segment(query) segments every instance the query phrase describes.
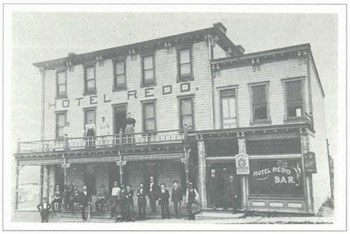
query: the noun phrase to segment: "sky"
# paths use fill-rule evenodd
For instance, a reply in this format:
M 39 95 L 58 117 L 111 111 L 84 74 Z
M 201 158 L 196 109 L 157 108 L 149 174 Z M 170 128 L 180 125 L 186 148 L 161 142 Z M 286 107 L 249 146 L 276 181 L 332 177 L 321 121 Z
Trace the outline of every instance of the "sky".
M 326 128 L 330 144 L 331 154 L 335 157 L 337 146 L 337 125 L 333 124 L 337 117 L 337 34 L 337 14 L 297 14 L 217 13 L 196 13 L 192 12 L 172 13 L 142 13 L 120 12 L 96 13 L 32 12 L 15 12 L 12 16 L 12 64 L 11 91 L 12 111 L 11 115 L 12 125 L 12 140 L 19 138 L 24 140 L 40 140 L 40 109 L 41 77 L 37 68 L 32 65 L 33 63 L 67 56 L 69 52 L 81 53 L 103 49 L 186 32 L 211 27 L 213 23 L 220 22 L 227 28 L 227 36 L 237 45 L 242 45 L 248 53 L 307 43 L 311 45 L 312 51 L 325 92 Z

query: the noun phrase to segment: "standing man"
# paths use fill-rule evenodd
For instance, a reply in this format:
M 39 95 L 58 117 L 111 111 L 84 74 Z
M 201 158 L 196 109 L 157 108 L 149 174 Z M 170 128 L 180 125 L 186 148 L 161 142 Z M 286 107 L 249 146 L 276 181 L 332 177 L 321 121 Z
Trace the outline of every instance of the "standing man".
M 102 136 L 102 145 L 108 144 L 108 139 L 106 143 L 106 139 L 110 134 L 111 133 L 109 124 L 105 122 L 105 117 L 102 117 L 102 122 L 99 127 L 99 135 Z M 110 143 L 112 143 L 111 141 Z
M 106 187 L 102 185 L 100 188 L 99 193 L 98 191 L 97 198 L 95 204 L 96 211 L 99 216 L 103 211 L 103 207 L 105 203 L 106 205 L 107 199 L 108 194 L 105 188 Z
M 90 218 L 90 213 L 91 207 L 90 209 L 91 200 L 91 196 L 87 190 L 87 186 L 85 185 L 83 185 L 83 190 L 80 195 L 80 205 L 82 209 L 82 220 L 85 221 L 88 219 L 86 218 Z
M 139 185 L 140 187 L 138 191 L 137 190 L 138 204 L 138 214 L 139 220 L 144 220 L 146 217 L 146 203 L 147 205 L 146 196 L 146 191 L 145 191 L 143 183 L 140 183 Z
M 151 214 L 155 214 L 157 213 L 156 204 L 157 197 L 160 189 L 156 182 L 155 181 L 153 176 L 150 176 L 150 180 L 148 189 L 148 193 L 151 209 Z
M 120 196 L 121 189 L 120 188 L 117 181 L 114 182 L 114 187 L 112 188 L 111 197 L 111 218 L 115 216 L 116 214 L 116 209 L 118 205 Z
M 129 111 L 127 118 L 125 122 L 126 123 L 125 132 L 126 136 L 127 134 L 127 139 L 128 143 L 130 143 L 134 140 L 131 139 L 133 139 L 132 135 L 134 134 L 134 130 L 136 122 L 137 121 L 133 118 L 132 117 L 130 112 Z
M 42 201 L 37 207 L 38 211 L 39 210 L 41 218 L 41 222 L 44 223 L 44 222 L 48 222 L 49 215 L 49 211 L 51 207 L 51 206 L 48 201 L 46 197 L 44 197 Z
M 192 209 L 192 205 L 198 204 L 199 202 L 199 195 L 197 191 L 193 186 L 192 182 L 189 182 L 188 187 L 186 193 L 186 200 L 187 208 L 189 216 L 189 220 L 195 220 L 195 214 Z
M 173 202 L 174 206 L 175 214 L 177 219 L 181 218 L 181 203 L 183 199 L 183 195 L 181 189 L 180 187 L 179 189 L 178 181 L 175 180 L 173 183 L 173 187 L 172 191 L 171 200 Z
M 165 185 L 166 184 L 162 183 L 160 188 L 159 197 L 159 203 L 161 207 L 161 218 L 164 219 L 170 219 L 169 205 L 169 201 L 170 195 L 168 191 L 165 187 Z
M 209 196 L 211 204 L 214 210 L 217 208 L 220 203 L 220 199 L 221 195 L 220 193 L 221 191 L 220 180 L 216 173 L 216 171 L 215 169 L 211 169 L 211 173 L 208 180 L 209 184 L 208 183 L 209 191 Z
M 239 199 L 239 182 L 237 177 L 234 177 L 234 175 L 230 175 L 228 184 L 225 187 L 225 208 L 226 210 L 228 206 L 232 206 L 233 208 L 233 213 L 236 213 L 237 211 Z
M 55 211 L 59 211 L 61 210 L 61 206 L 63 198 L 62 191 L 61 193 L 60 186 L 58 185 L 56 185 L 55 190 L 53 196 L 52 195 L 53 200 L 51 204 L 52 204 L 52 208 L 55 213 Z
M 120 212 L 117 217 L 116 220 L 116 222 L 124 221 L 126 220 L 127 210 L 127 204 L 126 189 L 124 184 L 121 184 L 120 198 L 119 207 Z
M 135 221 L 134 214 L 134 205 L 133 198 L 134 194 L 133 190 L 132 190 L 130 185 L 127 185 L 126 190 L 126 213 L 127 213 L 126 217 L 126 221 Z

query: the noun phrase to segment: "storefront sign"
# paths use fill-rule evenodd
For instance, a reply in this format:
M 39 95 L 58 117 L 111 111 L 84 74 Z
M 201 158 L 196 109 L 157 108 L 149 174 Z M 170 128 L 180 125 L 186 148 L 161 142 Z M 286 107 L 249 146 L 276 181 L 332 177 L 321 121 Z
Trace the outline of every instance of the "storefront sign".
M 275 196 L 277 197 L 282 196 L 299 197 L 303 196 L 303 177 L 301 165 L 301 159 L 256 159 L 251 161 L 251 172 L 249 182 L 250 194 L 258 196 Z
M 304 157 L 305 172 L 308 173 L 317 173 L 316 159 L 315 154 L 314 152 L 308 152 L 303 155 Z
M 248 155 L 244 153 L 240 153 L 235 156 L 236 170 L 236 174 L 239 175 L 249 175 L 250 171 L 249 163 L 249 159 Z

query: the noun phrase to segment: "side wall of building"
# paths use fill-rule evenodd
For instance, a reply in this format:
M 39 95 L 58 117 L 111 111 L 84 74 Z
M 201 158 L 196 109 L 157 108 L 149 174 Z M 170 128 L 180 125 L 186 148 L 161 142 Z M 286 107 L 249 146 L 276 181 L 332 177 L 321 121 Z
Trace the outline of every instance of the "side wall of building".
M 326 137 L 325 115 L 324 102 L 324 98 L 322 94 L 321 87 L 317 80 L 317 75 L 315 69 L 311 63 L 310 66 L 310 75 L 312 95 L 313 117 L 314 126 L 315 132 L 314 136 L 310 136 L 310 151 L 314 152 L 316 156 L 317 172 L 312 178 L 313 182 L 314 211 L 317 212 L 323 203 L 330 195 L 330 188 L 329 165 L 327 152 Z
M 215 85 L 214 96 L 216 124 L 215 126 L 216 130 L 221 128 L 220 97 L 220 90 L 235 87 L 237 88 L 237 94 L 238 121 L 238 128 L 251 127 L 251 104 L 249 86 L 250 83 L 269 82 L 269 90 L 268 101 L 270 108 L 271 125 L 276 125 L 285 124 L 285 110 L 284 91 L 282 79 L 298 77 L 306 77 L 307 73 L 307 67 L 305 63 L 300 63 L 298 59 L 287 59 L 289 60 L 284 60 L 260 64 L 260 70 L 257 69 L 253 70 L 253 66 L 248 65 L 227 69 L 222 69 L 219 76 L 214 78 Z M 305 111 L 309 113 L 309 100 L 307 84 L 307 80 L 305 79 L 304 89 L 305 105 Z
M 113 110 L 112 105 L 123 103 L 127 103 L 127 108 L 136 120 L 135 132 L 142 132 L 142 107 L 141 102 L 147 100 L 156 100 L 156 125 L 158 131 L 179 129 L 179 111 L 178 96 L 183 95 L 194 95 L 194 112 L 195 126 L 196 130 L 201 130 L 212 129 L 211 98 L 210 91 L 211 87 L 210 78 L 210 67 L 208 46 L 206 41 L 193 43 L 192 52 L 192 57 L 194 80 L 186 82 L 177 82 L 177 53 L 175 48 L 171 48 L 170 52 L 165 49 L 160 49 L 155 52 L 155 68 L 156 86 L 150 87 L 149 93 L 154 93 L 153 97 L 145 97 L 146 88 L 141 87 L 141 57 L 138 53 L 133 61 L 130 56 L 126 56 L 126 68 L 127 90 L 121 91 L 113 92 L 113 63 L 112 59 L 104 61 L 103 67 L 96 63 L 96 87 L 97 91 L 96 95 L 83 96 L 84 80 L 84 72 L 83 65 L 78 65 L 74 66 L 74 71 L 67 70 L 67 99 L 56 99 L 56 71 L 51 70 L 47 72 L 45 80 L 45 139 L 55 139 L 55 113 L 58 111 L 67 111 L 67 119 L 70 123 L 71 137 L 80 137 L 83 135 L 84 117 L 84 108 L 96 107 L 96 125 L 99 126 L 102 116 L 106 116 L 106 122 L 113 126 Z M 162 88 L 166 86 L 171 86 L 171 94 L 164 94 Z M 129 92 L 136 92 L 136 98 Z

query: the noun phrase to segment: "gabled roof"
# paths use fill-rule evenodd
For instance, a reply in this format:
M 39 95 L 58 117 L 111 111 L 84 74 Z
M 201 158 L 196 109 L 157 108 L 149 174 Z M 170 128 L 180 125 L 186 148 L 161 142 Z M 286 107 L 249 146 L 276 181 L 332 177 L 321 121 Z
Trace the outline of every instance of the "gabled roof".
M 114 58 L 114 57 L 125 56 L 129 54 L 135 54 L 144 51 L 161 48 L 165 48 L 168 46 L 174 46 L 174 45 L 188 42 L 205 40 L 209 34 L 217 39 L 216 43 L 226 51 L 231 51 L 232 56 L 236 56 L 242 54 L 242 49 L 234 44 L 226 35 L 226 28 L 220 23 L 216 23 L 212 27 L 175 35 L 155 39 L 131 44 L 114 47 L 96 51 L 86 53 L 78 54 L 71 53 L 66 57 L 34 63 L 33 65 L 39 68 L 49 69 L 53 69 L 67 66 L 67 62 L 73 65 L 83 64 L 89 62 L 97 61 L 100 59 L 104 60 Z

